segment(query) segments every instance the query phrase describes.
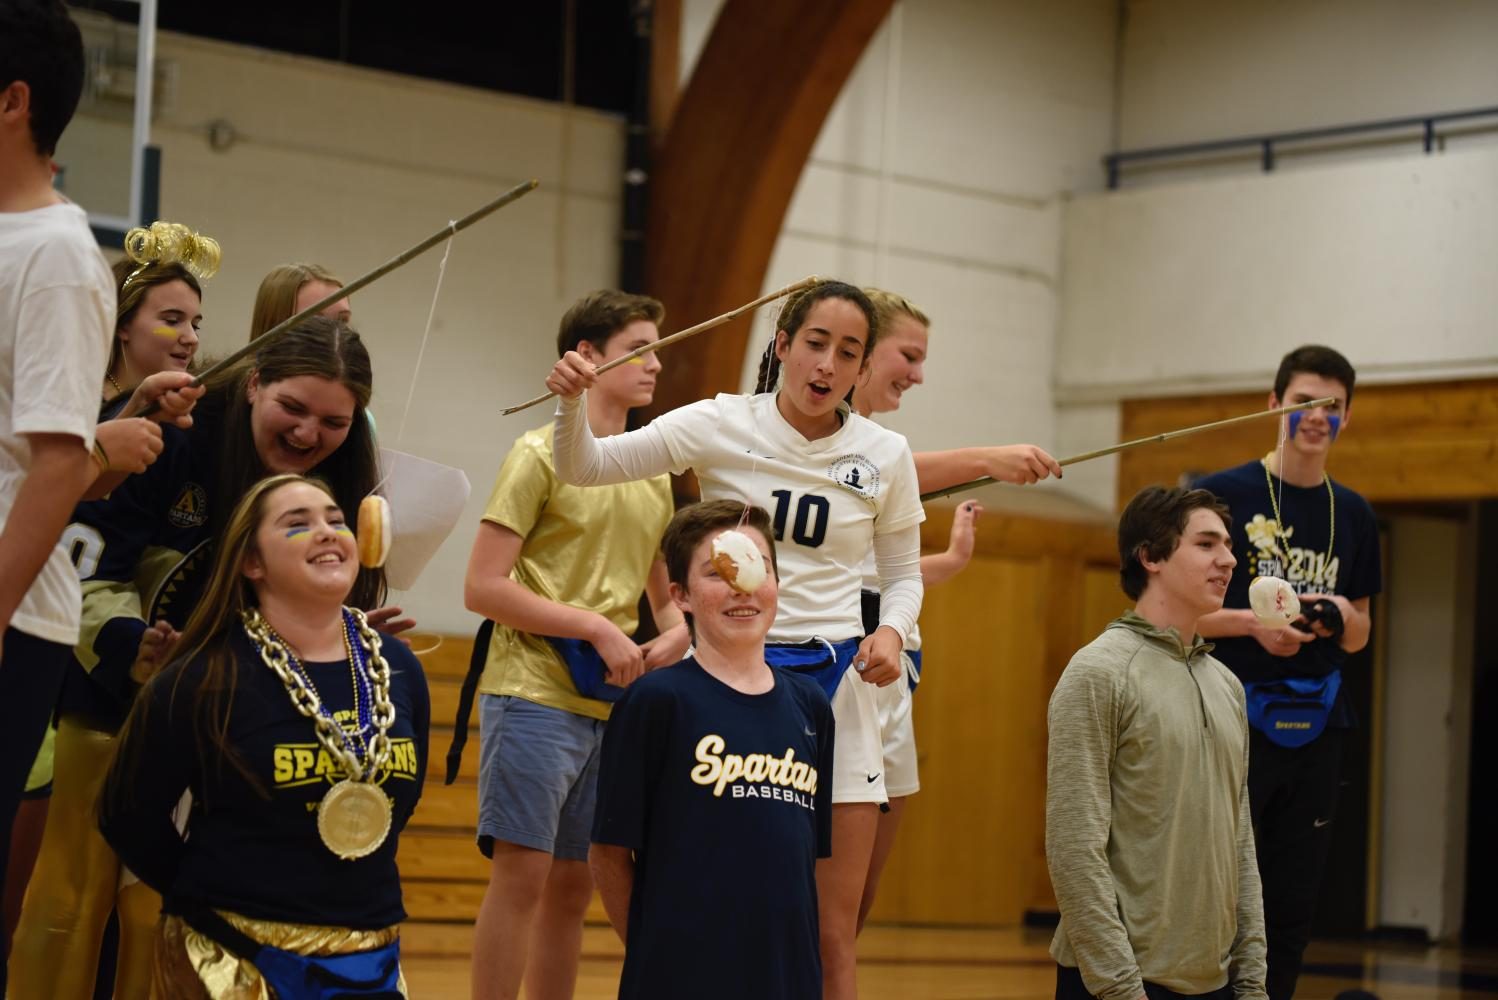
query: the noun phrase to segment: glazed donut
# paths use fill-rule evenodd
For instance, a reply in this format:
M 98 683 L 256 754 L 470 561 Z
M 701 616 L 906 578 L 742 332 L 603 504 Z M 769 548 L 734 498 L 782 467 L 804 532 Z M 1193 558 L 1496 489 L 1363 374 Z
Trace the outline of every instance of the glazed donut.
M 746 594 L 754 593 L 766 580 L 766 572 L 763 554 L 751 538 L 735 529 L 720 534 L 713 540 L 711 561 L 718 573 L 733 589 Z
M 1263 624 L 1270 627 L 1283 627 L 1301 614 L 1300 601 L 1294 590 L 1285 580 L 1276 577 L 1264 576 L 1254 580 L 1249 588 L 1249 600 L 1250 606 L 1257 619 Z
M 389 554 L 392 536 L 390 507 L 385 498 L 377 494 L 370 494 L 361 501 L 358 512 L 357 537 L 359 562 L 366 568 L 377 568 L 383 566 Z

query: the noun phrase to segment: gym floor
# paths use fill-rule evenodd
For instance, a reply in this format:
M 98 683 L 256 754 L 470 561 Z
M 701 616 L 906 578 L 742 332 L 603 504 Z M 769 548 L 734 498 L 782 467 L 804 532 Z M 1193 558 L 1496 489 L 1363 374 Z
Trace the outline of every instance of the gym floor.
M 1050 931 L 1003 929 L 945 929 L 874 926 L 861 937 L 860 996 L 864 1000 L 1048 1000 L 1053 995 L 1054 966 L 1047 952 Z M 1307 971 L 1297 991 L 1297 1000 L 1331 1000 L 1345 990 L 1364 990 L 1384 1000 L 1491 1000 L 1498 997 L 1498 951 L 1391 944 L 1314 944 L 1307 956 Z M 467 951 L 471 948 L 471 926 L 423 924 L 405 935 L 403 964 L 414 998 L 464 998 L 469 988 Z M 590 925 L 585 933 L 576 1000 L 612 1000 L 616 995 L 623 948 L 609 928 Z

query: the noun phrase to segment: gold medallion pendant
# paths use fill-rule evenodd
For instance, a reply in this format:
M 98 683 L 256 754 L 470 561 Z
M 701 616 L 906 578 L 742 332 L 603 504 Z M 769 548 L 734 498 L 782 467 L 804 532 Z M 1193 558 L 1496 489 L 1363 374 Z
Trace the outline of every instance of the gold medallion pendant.
M 380 847 L 386 839 L 392 826 L 393 801 L 377 786 L 372 783 L 345 779 L 333 784 L 320 803 L 317 812 L 317 826 L 322 841 L 338 858 L 350 860 L 366 856 Z

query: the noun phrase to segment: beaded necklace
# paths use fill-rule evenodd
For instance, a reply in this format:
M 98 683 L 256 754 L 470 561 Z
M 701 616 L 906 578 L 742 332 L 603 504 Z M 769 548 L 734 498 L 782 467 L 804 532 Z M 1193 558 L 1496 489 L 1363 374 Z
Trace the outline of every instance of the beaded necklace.
M 1269 455 L 1260 461 L 1263 466 L 1277 529 L 1277 533 L 1274 543 L 1275 552 L 1284 560 L 1287 567 L 1289 562 L 1288 554 L 1281 546 L 1281 541 L 1286 535 L 1281 515 L 1279 499 L 1276 493 L 1274 481 L 1269 469 Z M 1325 562 L 1329 564 L 1334 552 L 1335 530 L 1335 496 L 1329 475 L 1323 471 L 1322 479 L 1329 497 L 1329 535 Z M 1282 491 L 1284 479 L 1280 478 L 1280 488 Z

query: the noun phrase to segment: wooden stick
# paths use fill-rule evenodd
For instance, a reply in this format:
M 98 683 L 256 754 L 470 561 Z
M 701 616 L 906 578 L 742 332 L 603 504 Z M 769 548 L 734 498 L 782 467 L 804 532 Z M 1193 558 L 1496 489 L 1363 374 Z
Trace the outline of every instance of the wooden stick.
M 749 311 L 776 299 L 819 283 L 823 279 L 813 275 L 758 298 L 735 309 L 632 351 L 596 369 L 596 374 L 601 375 L 617 367 L 647 354 L 653 353 L 667 346 L 726 323 Z M 500 415 L 510 415 L 547 401 L 557 394 L 549 392 L 525 402 L 502 410 Z
M 1307 409 L 1327 406 L 1336 403 L 1335 397 L 1327 397 L 1290 406 L 1242 415 L 1191 427 L 1180 429 L 1129 441 L 1062 459 L 1057 464 L 1064 467 L 1117 453 L 1137 446 L 1165 441 L 1274 415 L 1281 415 Z M 993 477 L 983 477 L 978 479 L 921 495 L 922 503 L 997 482 Z
M 250 355 L 304 320 L 320 313 L 323 309 L 365 287 L 440 243 L 535 189 L 540 182 L 533 179 L 517 185 L 485 205 L 448 225 L 380 266 L 330 293 L 233 352 L 196 376 L 190 384 L 194 387 L 199 386 L 210 376 Z M 154 401 L 137 415 L 146 417 L 160 408 Z

